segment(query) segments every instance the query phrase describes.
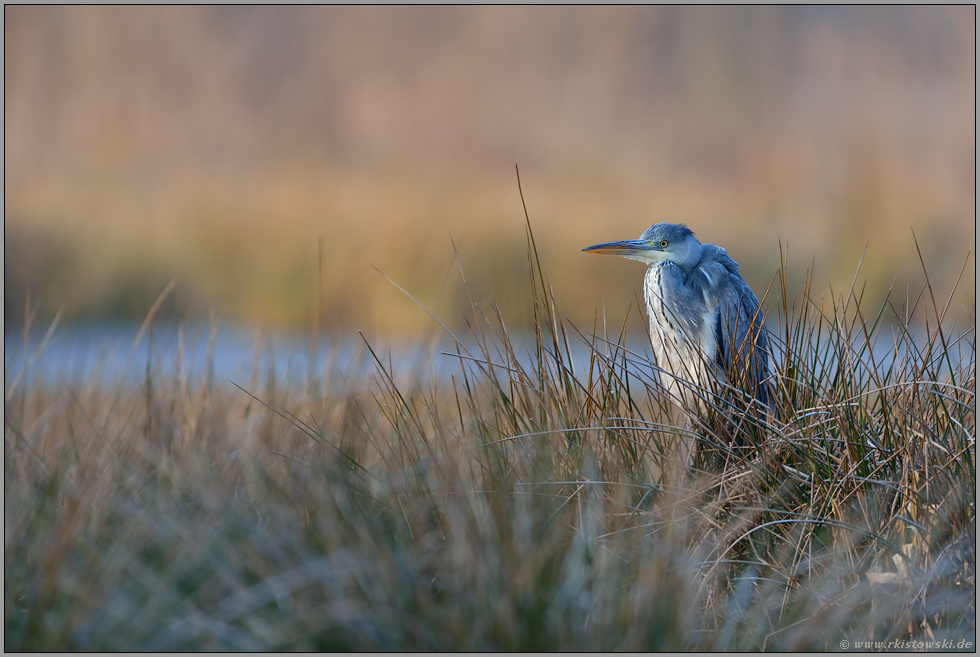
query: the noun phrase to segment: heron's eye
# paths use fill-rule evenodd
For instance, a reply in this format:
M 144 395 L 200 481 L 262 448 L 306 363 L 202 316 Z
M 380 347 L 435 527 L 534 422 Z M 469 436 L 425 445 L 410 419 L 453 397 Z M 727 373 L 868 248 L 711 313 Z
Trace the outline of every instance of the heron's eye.
M 666 248 L 668 245 L 668 241 L 666 240 L 662 240 L 659 244 L 660 247 L 662 248 Z

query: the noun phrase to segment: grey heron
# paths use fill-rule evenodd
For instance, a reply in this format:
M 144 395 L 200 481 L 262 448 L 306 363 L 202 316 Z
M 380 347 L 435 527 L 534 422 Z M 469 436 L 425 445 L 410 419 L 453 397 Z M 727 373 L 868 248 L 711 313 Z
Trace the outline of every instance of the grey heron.
M 704 391 L 715 390 L 718 384 L 731 385 L 748 393 L 765 408 L 771 408 L 773 400 L 768 381 L 768 341 L 758 299 L 739 273 L 739 266 L 722 247 L 701 243 L 686 225 L 658 223 L 645 230 L 639 239 L 605 243 L 582 249 L 587 252 L 619 255 L 648 264 L 643 287 L 652 345 L 664 388 L 675 403 L 691 411 L 703 410 Z M 688 460 L 694 445 L 689 443 L 680 458 Z

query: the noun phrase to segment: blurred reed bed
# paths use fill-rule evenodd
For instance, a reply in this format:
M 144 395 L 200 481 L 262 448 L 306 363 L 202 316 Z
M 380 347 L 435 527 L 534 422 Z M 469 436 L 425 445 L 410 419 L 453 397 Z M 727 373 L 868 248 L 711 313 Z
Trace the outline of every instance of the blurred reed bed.
M 975 322 L 960 334 L 949 328 L 943 299 L 925 285 L 912 307 L 927 317 L 928 338 L 911 341 L 908 318 L 889 305 L 868 309 L 854 287 L 821 305 L 806 288 L 805 303 L 793 306 L 781 272 L 769 294 L 778 312 L 777 414 L 765 418 L 743 409 L 730 391 L 704 391 L 712 411 L 695 423 L 699 446 L 695 469 L 685 486 L 664 486 L 656 475 L 659 447 L 674 434 L 648 365 L 626 347 L 622 329 L 597 318 L 589 332 L 563 318 L 530 238 L 524 270 L 529 274 L 534 340 L 526 355 L 510 336 L 505 315 L 494 304 L 472 303 L 453 353 L 459 368 L 447 378 L 392 371 L 381 349 L 365 341 L 363 354 L 376 362 L 375 374 L 352 388 L 350 372 L 334 372 L 319 385 L 284 387 L 273 377 L 237 386 L 205 378 L 147 376 L 142 386 L 47 388 L 14 383 L 5 371 L 5 650 L 830 650 L 865 640 L 976 641 L 976 357 Z M 587 364 L 570 361 L 571 344 L 584 339 L 592 348 Z M 889 357 L 878 359 L 873 342 L 894 340 Z M 891 314 L 901 328 L 893 333 L 882 321 Z
M 392 334 L 425 333 L 428 319 L 414 305 L 385 281 L 376 268 L 412 289 L 439 316 L 456 319 L 469 307 L 468 297 L 459 286 L 446 286 L 454 269 L 453 246 L 467 262 L 471 294 L 485 303 L 491 295 L 515 326 L 530 327 L 520 210 L 513 191 L 512 163 L 485 175 L 461 176 L 450 186 L 416 177 L 367 172 L 346 174 L 286 172 L 243 182 L 146 183 L 158 190 L 148 202 L 141 190 L 109 185 L 95 198 L 72 184 L 53 194 L 52 185 L 14 190 L 5 201 L 13 219 L 5 226 L 5 309 L 8 322 L 19 323 L 28 293 L 40 309 L 39 318 L 49 321 L 61 310 L 69 320 L 140 321 L 148 303 L 174 277 L 180 282 L 160 312 L 173 321 L 214 311 L 233 320 L 295 329 L 310 327 L 315 299 L 321 299 L 321 326 L 337 329 L 368 328 Z M 842 189 L 797 178 L 774 180 L 774 169 L 805 170 L 807 157 L 784 144 L 772 148 L 774 161 L 759 169 L 748 167 L 733 185 L 672 172 L 644 180 L 645 168 L 632 172 L 617 164 L 572 175 L 532 168 L 534 187 L 529 199 L 542 240 L 541 258 L 556 281 L 555 297 L 576 324 L 589 322 L 594 304 L 580 304 L 580 298 L 601 299 L 610 313 L 621 316 L 640 293 L 640 266 L 591 260 L 580 249 L 598 241 L 633 238 L 657 220 L 687 223 L 704 242 L 726 246 L 753 287 L 765 287 L 778 266 L 778 244 L 789 245 L 790 300 L 801 303 L 800 290 L 809 266 L 819 282 L 845 288 L 859 260 L 868 295 L 880 299 L 891 289 L 915 288 L 922 275 L 916 258 L 907 258 L 916 236 L 937 288 L 951 289 L 975 232 L 964 219 L 975 215 L 972 182 L 966 197 L 883 157 L 870 174 L 879 182 L 848 172 Z M 958 322 L 971 316 L 976 283 L 968 279 L 959 287 L 951 309 Z
M 425 332 L 427 319 L 371 269 L 372 264 L 413 290 L 435 313 L 455 321 L 470 306 L 465 293 L 437 293 L 453 263 L 450 234 L 466 264 L 471 292 L 482 303 L 492 294 L 513 325 L 529 326 L 521 210 L 512 191 L 515 161 L 534 184 L 529 200 L 558 302 L 577 325 L 590 322 L 594 305 L 578 301 L 602 298 L 613 317 L 623 314 L 640 288 L 637 269 L 581 255 L 584 245 L 636 236 L 653 222 L 687 223 L 703 241 L 728 247 L 753 287 L 765 286 L 776 269 L 778 240 L 791 247 L 790 294 L 795 297 L 812 260 L 815 280 L 843 288 L 867 244 L 863 275 L 873 298 L 914 285 L 919 272 L 915 259 L 895 265 L 910 252 L 913 227 L 937 287 L 951 288 L 967 243 L 976 242 L 975 7 L 969 5 L 902 7 L 398 7 L 139 7 L 9 6 L 5 8 L 4 299 L 6 321 L 18 324 L 29 292 L 42 318 L 140 320 L 157 292 L 176 276 L 181 281 L 160 312 L 174 320 L 215 309 L 222 317 L 277 326 L 308 327 L 319 236 L 324 236 L 323 325 L 404 333 Z M 960 322 L 971 316 L 976 283 L 966 280 L 952 306 Z

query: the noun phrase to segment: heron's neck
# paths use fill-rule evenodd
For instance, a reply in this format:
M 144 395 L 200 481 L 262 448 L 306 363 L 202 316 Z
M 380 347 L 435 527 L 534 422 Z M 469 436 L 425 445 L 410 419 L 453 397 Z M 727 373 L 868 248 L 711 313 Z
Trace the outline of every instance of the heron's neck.
M 665 301 L 669 301 L 671 285 L 664 285 L 664 279 L 670 279 L 684 276 L 683 270 L 675 263 L 671 261 L 662 261 L 650 265 L 644 279 L 644 294 L 648 309 L 652 313 L 654 304 L 661 304 Z
M 655 269 L 659 272 L 673 271 L 675 274 L 679 273 L 685 276 L 689 275 L 693 268 L 684 264 L 681 264 L 673 260 L 665 260 L 651 265 L 648 271 Z

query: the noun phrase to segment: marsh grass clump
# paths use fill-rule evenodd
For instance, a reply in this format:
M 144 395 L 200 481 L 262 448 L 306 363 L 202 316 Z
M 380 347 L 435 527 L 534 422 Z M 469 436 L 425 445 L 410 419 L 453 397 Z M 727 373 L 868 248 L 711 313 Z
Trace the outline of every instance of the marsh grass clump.
M 829 650 L 866 641 L 976 642 L 975 324 L 957 335 L 944 322 L 944 309 L 929 287 L 899 312 L 888 301 L 869 315 L 855 290 L 822 304 L 807 290 L 804 308 L 778 301 L 775 369 L 776 413 L 760 414 L 727 391 L 706 391 L 711 411 L 693 422 L 699 446 L 695 467 L 683 485 L 662 482 L 662 446 L 676 434 L 649 363 L 626 347 L 625 336 L 581 332 L 561 318 L 530 241 L 528 264 L 532 280 L 533 339 L 527 348 L 511 338 L 500 311 L 473 304 L 466 335 L 454 336 L 456 371 L 448 377 L 393 371 L 372 344 L 363 353 L 376 361 L 375 375 L 359 381 L 354 371 L 330 374 L 316 386 L 289 388 L 274 380 L 235 383 L 148 374 L 143 386 L 46 386 L 5 371 L 5 650 Z M 571 344 L 584 338 L 591 348 L 588 363 L 573 363 Z

